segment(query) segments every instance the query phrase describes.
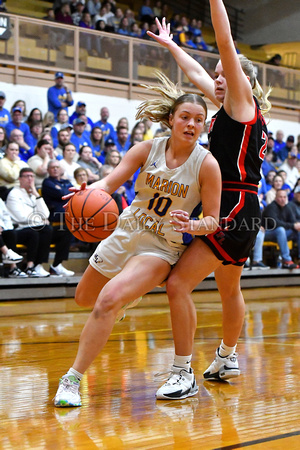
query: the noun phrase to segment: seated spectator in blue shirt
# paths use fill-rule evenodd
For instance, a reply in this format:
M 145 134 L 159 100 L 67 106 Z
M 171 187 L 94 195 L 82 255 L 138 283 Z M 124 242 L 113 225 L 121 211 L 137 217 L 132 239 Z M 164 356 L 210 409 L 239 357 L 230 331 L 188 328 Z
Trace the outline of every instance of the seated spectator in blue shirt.
M 104 159 L 106 158 L 102 158 L 101 155 L 103 148 L 104 144 L 103 133 L 100 127 L 96 126 L 98 127 L 93 127 L 93 128 L 90 135 L 90 139 L 92 143 L 92 147 L 93 153 L 98 160 L 103 164 L 104 164 Z
M 117 138 L 115 142 L 117 149 L 120 153 L 122 157 L 123 157 L 130 147 L 130 140 L 128 140 L 128 130 L 126 127 L 122 126 L 117 128 Z
M 127 17 L 123 17 L 120 22 L 119 29 L 118 27 L 117 33 L 123 35 L 130 36 L 131 32 L 129 25 L 129 23 Z
M 264 176 L 266 177 L 269 171 L 276 170 L 274 164 L 272 163 L 273 159 L 273 154 L 272 149 L 271 151 L 267 151 L 263 162 L 261 168 L 262 166 L 262 171 Z
M 86 123 L 82 116 L 81 116 L 73 121 L 73 132 L 71 136 L 70 140 L 75 146 L 77 153 L 79 153 L 79 150 L 81 146 L 86 145 L 91 147 L 92 145 L 89 135 L 85 130 Z
M 17 129 L 21 130 L 24 136 L 24 141 L 31 147 L 32 147 L 32 143 L 30 129 L 28 125 L 26 123 L 22 122 L 23 118 L 22 108 L 17 106 L 13 108 L 12 113 L 12 119 L 6 126 L 6 132 L 8 139 L 9 139 L 11 132 L 13 129 Z
M 273 184 L 273 180 L 276 174 L 276 170 L 275 169 L 271 169 L 267 174 L 265 178 L 266 184 L 266 189 L 267 191 L 271 189 Z
M 276 137 L 274 143 L 274 150 L 273 150 L 276 155 L 281 149 L 285 147 L 285 143 L 283 140 L 284 134 L 282 130 L 278 130 L 276 133 Z
M 100 111 L 100 120 L 95 123 L 94 122 L 94 126 L 99 126 L 101 129 L 103 133 L 104 137 L 105 142 L 108 138 L 115 139 L 115 133 L 114 126 L 110 123 L 108 121 L 109 115 L 109 109 L 106 107 L 102 107 Z
M 23 132 L 19 129 L 13 129 L 11 132 L 9 140 L 11 142 L 15 142 L 18 144 L 19 148 L 19 156 L 22 161 L 27 162 L 30 157 L 34 155 L 34 148 L 28 145 L 25 141 Z
M 91 132 L 91 131 L 94 126 L 93 122 L 86 114 L 86 103 L 81 101 L 80 101 L 78 102 L 77 103 L 76 108 L 72 115 L 70 116 L 69 121 L 70 124 L 73 124 L 73 121 L 77 118 L 82 115 L 84 115 L 87 117 L 87 121 L 86 130 L 87 132 Z
M 57 72 L 55 75 L 55 85 L 49 88 L 47 93 L 48 105 L 48 110 L 52 112 L 57 120 L 57 114 L 60 109 L 63 108 L 68 112 L 68 107 L 73 105 L 74 102 L 72 96 L 71 92 L 64 82 L 64 74 L 61 72 Z
M 290 135 L 291 136 L 288 136 L 284 147 L 280 148 L 280 149 L 277 153 L 277 158 L 276 163 L 279 164 L 283 163 L 288 157 L 288 156 L 292 149 L 295 141 L 294 136 Z
M 11 120 L 10 114 L 8 110 L 4 108 L 4 106 L 6 99 L 6 94 L 2 91 L 0 91 L 0 126 L 6 126 Z

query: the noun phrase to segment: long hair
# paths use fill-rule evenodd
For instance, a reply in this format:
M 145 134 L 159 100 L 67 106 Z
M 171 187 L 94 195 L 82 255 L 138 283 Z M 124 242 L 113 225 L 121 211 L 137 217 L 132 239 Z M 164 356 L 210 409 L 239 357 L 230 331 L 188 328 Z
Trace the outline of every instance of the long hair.
M 138 108 L 137 107 L 136 119 L 141 119 L 145 118 L 149 119 L 153 122 L 162 122 L 170 129 L 169 118 L 170 114 L 174 114 L 179 105 L 183 103 L 192 103 L 201 105 L 204 109 L 207 117 L 207 105 L 200 95 L 192 93 L 186 93 L 182 90 L 160 71 L 155 71 L 155 74 L 159 81 L 158 86 L 141 85 L 144 87 L 160 94 L 161 98 L 157 99 L 152 99 L 146 100 L 140 104 Z
M 272 90 L 270 87 L 266 95 L 263 90 L 256 77 L 253 64 L 248 58 L 241 54 L 238 55 L 242 69 L 247 76 L 249 76 L 252 89 L 254 94 L 258 101 L 263 115 L 267 113 L 271 108 L 271 104 L 268 98 Z

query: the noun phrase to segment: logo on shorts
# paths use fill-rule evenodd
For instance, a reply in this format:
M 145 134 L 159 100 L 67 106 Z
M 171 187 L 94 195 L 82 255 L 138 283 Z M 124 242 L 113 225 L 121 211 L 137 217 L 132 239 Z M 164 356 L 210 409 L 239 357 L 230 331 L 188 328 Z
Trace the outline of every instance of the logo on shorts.
M 99 255 L 95 254 L 94 256 L 94 260 L 96 264 L 101 263 L 103 263 L 103 260 Z

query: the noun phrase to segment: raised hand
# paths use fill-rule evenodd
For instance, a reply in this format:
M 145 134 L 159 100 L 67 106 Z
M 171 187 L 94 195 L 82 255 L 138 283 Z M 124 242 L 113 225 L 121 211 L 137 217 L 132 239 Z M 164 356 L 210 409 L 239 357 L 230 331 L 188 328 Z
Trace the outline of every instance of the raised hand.
M 168 46 L 172 40 L 173 36 L 170 32 L 170 23 L 166 24 L 166 19 L 164 18 L 162 19 L 162 23 L 156 18 L 155 17 L 156 24 L 158 28 L 159 31 L 159 35 L 157 35 L 151 32 L 152 31 L 147 31 L 147 34 L 154 39 L 160 44 L 165 47 L 169 47 Z

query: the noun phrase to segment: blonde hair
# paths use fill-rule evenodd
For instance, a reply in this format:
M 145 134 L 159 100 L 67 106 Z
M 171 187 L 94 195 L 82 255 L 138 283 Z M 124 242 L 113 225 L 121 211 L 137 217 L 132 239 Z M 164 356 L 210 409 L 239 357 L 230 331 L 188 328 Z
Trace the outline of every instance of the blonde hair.
M 256 77 L 253 64 L 248 58 L 241 54 L 238 55 L 242 69 L 247 76 L 249 76 L 252 89 L 254 94 L 258 101 L 263 115 L 269 112 L 272 106 L 268 98 L 272 90 L 273 89 L 269 88 L 267 93 L 265 94 L 261 86 Z
M 205 111 L 207 117 L 207 106 L 201 95 L 190 93 L 185 93 L 167 77 L 161 71 L 155 71 L 155 74 L 159 81 L 159 84 L 155 86 L 141 85 L 147 89 L 154 91 L 160 94 L 161 98 L 159 99 L 148 99 L 141 103 L 137 109 L 136 119 L 142 119 L 146 118 L 154 122 L 162 122 L 169 128 L 171 128 L 169 121 L 169 116 L 174 113 L 181 103 L 192 103 L 201 105 Z

